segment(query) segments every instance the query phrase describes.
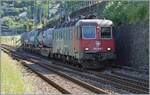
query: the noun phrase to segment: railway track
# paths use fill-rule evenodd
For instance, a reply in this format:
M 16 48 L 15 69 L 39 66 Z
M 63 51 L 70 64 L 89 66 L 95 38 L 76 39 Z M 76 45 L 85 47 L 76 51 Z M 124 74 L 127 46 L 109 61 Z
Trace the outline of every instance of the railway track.
M 21 63 L 25 66 L 31 70 L 35 73 L 41 78 L 54 87 L 58 90 L 63 94 L 71 94 L 69 91 L 58 85 L 58 84 L 51 80 L 47 77 L 45 76 L 40 72 L 36 69 L 30 66 L 29 67 L 30 63 L 29 62 L 17 59 L 21 62 L 19 63 Z
M 142 79 L 135 77 L 123 74 L 123 73 L 116 72 L 112 70 L 111 73 L 112 74 L 103 74 L 103 70 L 97 71 L 90 70 L 86 70 L 81 68 L 76 68 L 76 67 L 65 64 L 61 64 L 61 62 L 59 65 L 69 68 L 82 72 L 84 72 L 92 74 L 98 76 L 107 78 L 106 77 L 108 76 L 109 79 L 112 77 L 117 80 L 119 79 L 125 81 L 123 82 L 131 84 L 129 83 L 130 81 L 132 85 L 133 82 L 135 85 L 136 86 L 141 85 L 144 87 L 142 88 L 146 88 L 145 89 L 149 87 L 149 83 L 148 85 L 149 81 L 148 80 Z M 58 61 L 57 63 L 59 63 Z
M 131 71 L 134 71 L 145 74 L 149 74 L 149 72 L 144 70 L 138 70 L 131 67 L 126 66 L 117 64 L 113 65 L 113 67 L 119 68 Z
M 149 81 L 148 80 L 142 79 L 135 77 L 131 76 L 121 73 L 113 71 L 111 73 L 116 76 L 119 76 L 120 78 L 124 78 L 124 80 L 125 80 L 129 81 L 127 80 L 133 81 L 140 85 L 142 85 L 148 88 L 149 87 L 149 83 L 148 85 Z
M 118 76 L 113 75 L 105 74 L 95 72 L 91 71 L 93 72 L 87 70 L 83 70 L 79 69 L 78 72 L 74 72 L 77 71 L 77 68 L 74 68 L 74 71 L 71 72 L 77 73 L 78 73 L 78 74 L 82 72 L 81 76 L 84 76 L 87 77 L 87 75 L 90 79 L 104 83 L 110 83 L 114 85 L 115 87 L 120 88 L 120 87 L 131 92 L 137 93 L 135 92 L 143 93 L 147 93 L 149 91 L 148 86 L 148 84 L 140 82 L 138 82 L 135 80 L 127 79 L 127 77 L 125 78 Z M 63 68 L 61 67 L 57 68 L 59 69 Z M 48 64 L 48 66 L 52 66 L 50 65 Z M 93 75 L 88 75 L 91 74 Z M 102 78 L 104 79 L 101 79 Z
M 122 76 L 114 75 L 110 75 L 106 74 L 98 73 L 91 71 L 79 69 L 77 70 L 78 69 L 74 67 L 70 68 L 74 70 L 66 69 L 65 69 L 61 66 L 54 66 L 54 63 L 53 65 L 51 64 L 46 64 L 49 62 L 44 62 L 44 59 L 43 61 L 42 59 L 43 62 L 39 62 L 39 64 L 42 63 L 41 65 L 42 65 L 48 68 L 48 67 L 52 67 L 62 72 L 62 71 L 64 72 L 75 73 L 83 77 L 91 79 L 91 80 L 103 83 L 108 83 L 116 87 L 117 88 L 122 89 L 135 93 L 146 93 L 146 95 L 149 91 L 148 86 L 144 81 L 144 83 L 140 81 L 140 83 L 138 80 L 138 82 L 132 79 L 131 81 L 131 79 L 127 79 L 127 75 L 126 78 L 120 77 Z M 29 60 L 33 62 L 34 62 L 40 59 L 38 59 L 38 58 L 30 56 L 31 57 L 35 60 Z M 37 61 L 36 63 L 38 63 Z
M 114 81 L 119 82 L 120 80 L 120 84 L 123 83 L 125 85 L 129 85 L 134 87 L 138 87 L 144 90 L 144 89 L 148 91 L 149 85 L 148 86 L 149 81 L 147 80 L 145 80 L 131 76 L 125 75 L 124 74 L 112 71 L 111 74 L 103 74 L 101 71 L 99 72 L 100 71 L 96 72 L 98 71 L 94 72 L 96 71 L 86 70 L 84 68 L 84 70 L 80 68 L 76 68 L 76 67 L 64 64 L 60 64 L 62 63 L 58 64 L 64 67 L 70 68 L 76 71 L 83 72 L 95 75 L 96 76 L 104 78 L 113 80 Z
M 76 84 L 80 86 L 80 90 L 84 89 L 91 93 L 102 94 L 108 94 L 107 92 L 101 89 L 91 85 L 87 83 L 77 79 L 74 77 L 72 77 L 68 75 L 67 74 L 57 70 L 58 69 L 51 68 L 46 66 L 48 65 L 44 64 L 37 64 L 40 66 L 47 69 L 48 70 L 53 72 L 59 75 L 65 79 L 66 79 L 74 83 L 76 83 L 72 85 L 76 85 Z M 30 61 L 25 60 L 24 58 L 22 59 L 19 54 L 19 57 L 18 54 L 13 54 L 15 53 L 11 54 L 12 57 L 13 55 L 14 59 L 15 59 L 19 61 L 21 62 L 19 63 L 23 63 L 22 64 L 30 69 L 40 77 L 50 84 L 51 85 L 57 89 L 63 94 L 72 94 L 71 92 L 66 89 L 63 88 L 65 87 L 61 87 L 58 83 L 56 83 L 48 78 L 47 75 L 44 75 L 41 70 L 40 72 L 37 68 L 32 68 L 34 67 L 30 66 L 33 61 L 32 62 Z M 10 54 L 10 50 L 9 52 L 10 49 L 5 50 L 3 49 L 6 53 Z M 72 86 L 71 88 L 76 88 Z M 78 92 L 73 92 L 76 93 Z

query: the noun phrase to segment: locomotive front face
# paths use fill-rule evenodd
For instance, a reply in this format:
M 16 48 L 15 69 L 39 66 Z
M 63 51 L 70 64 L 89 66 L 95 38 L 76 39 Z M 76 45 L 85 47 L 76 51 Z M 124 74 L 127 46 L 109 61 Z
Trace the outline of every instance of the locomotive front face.
M 79 37 L 81 37 L 80 42 L 80 48 L 83 55 L 82 56 L 83 59 L 89 59 L 102 61 L 100 60 L 108 60 L 115 59 L 115 47 L 114 40 L 112 32 L 112 23 L 109 22 L 104 20 L 85 20 L 80 23 L 80 29 L 81 27 L 80 32 L 81 36 Z

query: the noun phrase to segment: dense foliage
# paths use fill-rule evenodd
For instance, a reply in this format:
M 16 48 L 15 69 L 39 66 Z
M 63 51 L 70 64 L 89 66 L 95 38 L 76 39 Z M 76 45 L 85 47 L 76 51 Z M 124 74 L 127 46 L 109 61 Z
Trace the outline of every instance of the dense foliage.
M 29 31 L 31 30 L 40 24 L 43 24 L 44 27 L 50 27 L 54 25 L 60 21 L 60 18 L 64 18 L 64 19 L 68 18 L 68 14 L 69 15 L 75 11 L 76 11 L 89 5 L 91 4 L 87 1 L 73 0 L 55 1 L 55 2 L 52 0 L 2 0 L 1 2 L 2 10 L 0 10 L 0 13 L 1 17 L 7 17 L 7 19 L 5 19 L 5 25 L 11 29 L 20 28 L 28 29 L 26 30 Z M 117 1 L 119 0 L 115 1 L 109 1 L 104 10 L 103 13 L 106 19 L 111 19 L 115 24 L 130 23 L 134 23 L 140 21 L 148 21 L 149 19 L 149 12 L 148 8 L 149 6 L 149 2 L 147 1 L 121 1 L 123 0 Z M 20 14 L 24 12 L 27 12 L 27 17 L 25 18 L 20 18 L 19 15 Z M 97 10 L 97 14 L 99 11 L 100 10 Z
M 147 1 L 112 1 L 114 2 L 109 2 L 108 6 L 107 4 L 105 11 L 104 9 L 104 14 L 106 18 L 113 20 L 116 23 L 114 24 L 130 23 L 135 23 L 139 21 L 148 21 L 149 17 L 149 2 Z
M 25 31 L 26 31 L 27 27 L 26 25 L 28 24 L 28 21 L 25 21 L 19 20 L 15 17 L 16 18 L 12 17 L 5 17 L 3 18 L 3 22 L 4 23 L 0 24 L 8 29 L 7 32 L 9 32 L 9 30 L 18 32 Z
M 9 28 L 9 30 L 13 30 L 16 29 L 14 30 L 18 29 L 17 30 L 22 28 L 23 30 L 26 29 L 28 30 L 26 31 L 29 31 L 33 29 L 34 28 L 36 27 L 34 26 L 40 24 L 38 23 L 43 23 L 46 17 L 47 19 L 48 17 L 49 11 L 48 13 L 48 8 L 52 6 L 51 4 L 51 0 L 41 0 L 43 1 L 39 0 L 2 0 L 1 3 L 1 8 L 3 9 L 0 9 L 0 16 L 4 19 L 3 22 L 5 23 L 1 25 L 5 25 L 4 26 Z M 27 13 L 26 17 L 20 17 L 19 15 L 25 12 Z

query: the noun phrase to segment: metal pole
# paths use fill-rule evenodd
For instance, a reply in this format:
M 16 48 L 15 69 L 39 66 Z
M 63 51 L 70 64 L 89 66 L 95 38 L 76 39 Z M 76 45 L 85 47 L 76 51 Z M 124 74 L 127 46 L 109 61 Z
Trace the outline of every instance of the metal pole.
M 48 20 L 49 18 L 49 0 L 48 1 Z
M 34 0 L 34 14 L 33 12 L 34 20 L 34 29 L 36 26 L 36 22 L 35 24 L 36 20 L 36 0 Z

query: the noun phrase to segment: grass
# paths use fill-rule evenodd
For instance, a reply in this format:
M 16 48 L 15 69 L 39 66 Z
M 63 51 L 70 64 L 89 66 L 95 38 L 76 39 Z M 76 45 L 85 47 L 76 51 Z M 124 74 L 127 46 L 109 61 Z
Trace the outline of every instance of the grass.
M 20 44 L 20 41 L 17 40 L 20 40 L 20 36 L 0 36 L 0 44 L 5 44 L 13 46 L 18 46 L 16 45 Z
M 12 58 L 5 53 L 3 52 L 1 52 L 1 58 L 0 56 L 1 60 L 1 94 L 19 94 L 32 93 L 32 88 L 33 88 L 30 84 L 30 86 L 28 85 L 27 87 L 27 85 L 23 79 L 23 75 L 19 69 L 16 63 L 17 63 L 17 61 L 12 59 Z

